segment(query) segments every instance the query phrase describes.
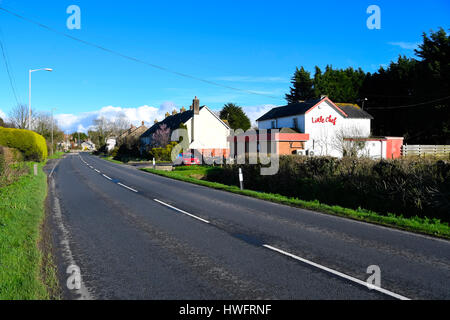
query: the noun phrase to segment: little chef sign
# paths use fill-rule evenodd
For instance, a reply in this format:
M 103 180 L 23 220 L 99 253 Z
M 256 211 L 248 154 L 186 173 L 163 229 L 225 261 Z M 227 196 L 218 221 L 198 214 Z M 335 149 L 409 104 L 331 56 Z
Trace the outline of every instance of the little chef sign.
M 333 123 L 331 124 L 336 125 L 337 117 L 334 117 L 334 119 L 331 115 L 325 118 L 322 116 L 315 118 L 313 116 L 312 120 L 312 123 Z

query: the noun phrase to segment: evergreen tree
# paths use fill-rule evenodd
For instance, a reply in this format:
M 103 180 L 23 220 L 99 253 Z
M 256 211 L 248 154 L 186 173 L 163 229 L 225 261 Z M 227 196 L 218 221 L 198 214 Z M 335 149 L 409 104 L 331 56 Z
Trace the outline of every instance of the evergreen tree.
M 233 103 L 224 104 L 224 108 L 220 111 L 220 119 L 225 120 L 230 127 L 235 130 L 240 129 L 244 130 L 244 131 L 248 130 L 251 126 L 250 120 L 241 107 Z
M 290 89 L 290 93 L 286 95 L 286 99 L 289 104 L 296 103 L 300 101 L 305 101 L 316 97 L 314 90 L 313 81 L 311 78 L 310 72 L 306 71 L 302 66 L 299 70 L 297 67 L 291 82 L 292 86 Z

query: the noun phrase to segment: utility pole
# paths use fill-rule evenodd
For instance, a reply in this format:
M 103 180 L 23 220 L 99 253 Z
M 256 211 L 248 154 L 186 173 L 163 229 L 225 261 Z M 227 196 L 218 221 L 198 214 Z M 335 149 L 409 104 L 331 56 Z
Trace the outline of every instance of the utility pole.
M 46 71 L 51 72 L 54 70 L 50 68 L 44 68 L 42 69 L 36 69 L 34 70 L 30 69 L 29 72 L 29 103 L 28 108 L 29 106 L 28 123 L 28 130 L 31 130 L 31 118 L 32 114 L 31 109 L 31 80 L 32 74 L 33 72 L 42 71 Z

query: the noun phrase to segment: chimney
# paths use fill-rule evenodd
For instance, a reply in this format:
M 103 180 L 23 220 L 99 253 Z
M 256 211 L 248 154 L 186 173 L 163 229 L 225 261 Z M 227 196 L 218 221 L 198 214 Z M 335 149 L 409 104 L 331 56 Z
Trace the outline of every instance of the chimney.
M 177 114 L 177 110 L 174 109 L 172 113 L 172 115 L 176 115 Z
M 200 109 L 199 105 L 200 103 L 198 98 L 196 96 L 195 99 L 193 101 L 193 105 L 194 115 L 198 115 L 199 113 L 199 107 Z
M 157 124 L 159 122 L 156 118 L 154 121 L 154 124 Z
M 144 120 L 143 122 L 142 120 L 142 126 L 146 125 L 145 124 Z
M 170 116 L 170 113 L 168 112 L 166 112 L 165 117 L 166 118 Z
M 183 106 L 180 110 L 180 113 L 182 113 L 186 111 L 186 110 Z

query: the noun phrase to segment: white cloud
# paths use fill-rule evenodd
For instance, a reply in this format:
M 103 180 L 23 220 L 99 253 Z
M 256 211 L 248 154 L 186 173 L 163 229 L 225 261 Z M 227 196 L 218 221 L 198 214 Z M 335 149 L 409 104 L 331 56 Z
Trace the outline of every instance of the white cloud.
M 166 112 L 172 113 L 174 109 L 180 109 L 172 102 L 164 102 L 159 108 L 146 105 L 134 108 L 126 108 L 110 106 L 106 106 L 98 110 L 76 114 L 59 114 L 55 115 L 55 120 L 56 119 L 60 128 L 65 132 L 73 133 L 77 131 L 86 132 L 93 126 L 94 120 L 103 117 L 110 120 L 114 120 L 121 116 L 125 115 L 131 123 L 138 126 L 143 120 L 148 127 L 153 125 L 155 119 L 164 120 Z M 253 126 L 256 125 L 256 120 L 271 109 L 275 107 L 275 105 L 265 104 L 267 105 L 249 106 L 244 106 L 243 109 L 250 119 Z M 2 114 L 0 109 L 0 116 Z
M 403 49 L 409 50 L 413 50 L 417 48 L 420 44 L 421 43 L 404 42 L 389 42 L 390 45 L 397 46 Z
M 76 132 L 74 131 L 87 132 L 92 127 L 95 120 L 102 117 L 112 121 L 124 115 L 125 115 L 130 122 L 135 125 L 140 125 L 143 120 L 147 126 L 153 125 L 155 119 L 161 120 L 164 119 L 166 111 L 170 113 L 177 108 L 175 104 L 171 102 L 164 102 L 159 108 L 145 105 L 135 108 L 126 108 L 110 106 L 106 106 L 98 110 L 94 111 L 77 114 L 62 114 L 54 115 L 61 129 L 65 132 Z
M 244 111 L 247 115 L 251 121 L 252 125 L 256 125 L 256 120 L 263 115 L 273 108 L 278 106 L 267 104 L 266 105 L 252 106 L 246 106 L 242 107 Z
M 6 120 L 7 117 L 5 113 L 0 109 L 0 118 L 3 118 L 1 119 Z

